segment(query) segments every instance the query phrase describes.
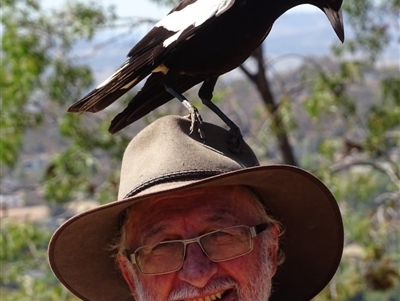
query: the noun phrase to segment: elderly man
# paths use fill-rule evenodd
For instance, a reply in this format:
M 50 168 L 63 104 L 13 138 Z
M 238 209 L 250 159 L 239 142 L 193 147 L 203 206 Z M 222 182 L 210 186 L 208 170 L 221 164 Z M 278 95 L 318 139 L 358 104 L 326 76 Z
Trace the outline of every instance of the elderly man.
M 308 301 L 324 288 L 334 274 L 340 261 L 343 244 L 343 226 L 337 203 L 327 188 L 315 177 L 303 170 L 285 165 L 260 166 L 252 150 L 245 144 L 241 153 L 231 153 L 226 142 L 229 138 L 229 132 L 217 126 L 205 123 L 204 128 L 207 134 L 207 141 L 203 142 L 196 134 L 188 135 L 190 121 L 184 118 L 169 116 L 160 119 L 147 127 L 132 140 L 125 152 L 122 165 L 118 200 L 73 217 L 56 231 L 49 245 L 49 260 L 54 273 L 65 286 L 82 300 L 99 301 L 173 301 L 177 300 L 206 301 L 214 300 L 233 301 Z

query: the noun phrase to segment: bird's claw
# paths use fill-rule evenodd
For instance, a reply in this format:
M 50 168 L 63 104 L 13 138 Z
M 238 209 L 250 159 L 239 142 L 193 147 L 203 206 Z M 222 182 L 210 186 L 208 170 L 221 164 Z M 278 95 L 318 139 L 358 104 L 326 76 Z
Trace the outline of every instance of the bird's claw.
M 191 122 L 190 130 L 189 131 L 189 135 L 191 135 L 194 131 L 194 129 L 197 123 L 197 131 L 201 139 L 202 139 L 204 142 L 206 137 L 203 128 L 203 121 L 201 116 L 196 107 L 191 107 L 189 110 L 189 114 L 188 118 L 190 118 Z
M 244 140 L 241 133 L 240 129 L 237 126 L 236 128 L 232 128 L 230 129 L 231 137 L 229 141 L 228 142 L 229 146 L 229 150 L 234 153 L 240 153 L 244 144 Z

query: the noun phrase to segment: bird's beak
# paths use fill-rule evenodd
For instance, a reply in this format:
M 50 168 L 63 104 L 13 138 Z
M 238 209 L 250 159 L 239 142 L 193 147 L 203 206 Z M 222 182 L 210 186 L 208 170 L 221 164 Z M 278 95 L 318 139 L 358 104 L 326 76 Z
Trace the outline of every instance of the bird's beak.
M 332 26 L 341 42 L 343 43 L 345 38 L 344 33 L 342 10 L 336 11 L 331 8 L 323 8 L 324 11 L 330 21 Z

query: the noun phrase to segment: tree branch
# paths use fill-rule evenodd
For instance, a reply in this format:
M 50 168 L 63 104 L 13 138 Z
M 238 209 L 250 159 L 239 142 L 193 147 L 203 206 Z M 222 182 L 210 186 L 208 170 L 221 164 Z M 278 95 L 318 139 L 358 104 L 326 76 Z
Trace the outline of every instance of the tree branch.
M 255 82 L 257 78 L 256 74 L 252 74 L 244 65 L 240 65 L 239 67 L 251 81 Z
M 349 159 L 347 156 L 346 162 L 341 162 L 334 165 L 330 168 L 332 172 L 332 173 L 336 173 L 349 169 L 350 167 L 357 166 L 370 166 L 388 176 L 393 183 L 400 188 L 400 180 L 396 175 L 394 171 L 389 167 L 383 164 L 380 164 L 376 162 L 368 160 L 355 158 L 350 157 Z
M 292 148 L 288 138 L 286 129 L 281 116 L 279 112 L 278 107 L 275 100 L 270 88 L 269 82 L 266 76 L 266 70 L 264 62 L 264 58 L 262 48 L 262 44 L 253 52 L 252 56 L 257 62 L 258 69 L 257 73 L 253 74 L 248 71 L 243 65 L 239 67 L 244 73 L 255 85 L 262 99 L 267 110 L 270 114 L 272 119 L 271 122 L 271 127 L 278 141 L 278 145 L 280 149 L 283 161 L 283 163 L 297 166 L 297 162 L 294 156 Z

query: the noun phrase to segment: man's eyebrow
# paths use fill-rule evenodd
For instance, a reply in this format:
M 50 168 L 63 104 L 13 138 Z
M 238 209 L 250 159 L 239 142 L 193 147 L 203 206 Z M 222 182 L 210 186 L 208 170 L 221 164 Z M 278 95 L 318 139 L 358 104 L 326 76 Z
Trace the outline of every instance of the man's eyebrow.
M 233 225 L 237 223 L 239 219 L 237 214 L 235 214 L 229 210 L 219 209 L 221 210 L 216 210 L 213 214 L 205 218 L 204 223 L 222 223 L 226 222 Z M 142 243 L 154 236 L 161 233 L 165 231 L 169 228 L 169 223 L 164 222 L 160 221 L 160 222 L 145 228 L 145 229 L 142 233 L 142 237 L 141 241 Z
M 222 209 L 216 211 L 204 221 L 209 222 L 234 222 L 234 223 L 238 222 L 239 219 L 237 214 L 235 214 L 229 210 L 222 210 Z
M 141 241 L 142 243 L 154 236 L 164 231 L 168 228 L 166 224 L 164 223 L 158 223 L 149 227 L 146 227 L 144 231 L 142 231 L 142 236 Z

